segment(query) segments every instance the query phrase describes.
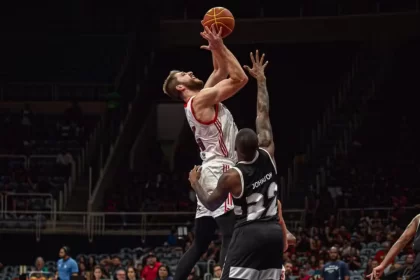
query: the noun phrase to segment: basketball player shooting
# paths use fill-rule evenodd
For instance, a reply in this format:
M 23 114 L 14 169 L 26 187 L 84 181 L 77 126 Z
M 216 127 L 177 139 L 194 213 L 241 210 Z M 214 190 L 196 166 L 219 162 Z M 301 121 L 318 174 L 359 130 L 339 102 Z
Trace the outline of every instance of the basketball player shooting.
M 235 230 L 229 248 L 221 280 L 234 279 L 280 279 L 283 259 L 283 251 L 286 247 L 287 231 L 279 222 L 281 214 L 277 197 L 277 171 L 274 159 L 274 148 L 273 135 L 269 115 L 269 100 L 264 70 L 268 62 L 264 62 L 264 55 L 260 58 L 257 50 L 255 58 L 251 52 L 252 68 L 245 66 L 251 76 L 257 79 L 258 89 L 256 128 L 258 135 L 250 128 L 241 129 L 236 136 L 235 145 L 239 162 L 220 177 L 214 191 L 210 194 L 201 183 L 201 175 L 200 168 L 196 166 L 190 173 L 189 180 L 198 197 L 207 209 L 212 210 L 217 209 L 232 194 L 236 218 Z
M 200 48 L 212 51 L 214 70 L 205 84 L 190 72 L 172 70 L 164 83 L 163 90 L 170 97 L 184 101 L 186 117 L 201 151 L 202 165 L 200 183 L 204 188 L 206 192 L 211 192 L 216 188 L 219 177 L 237 162 L 237 156 L 235 150 L 235 138 L 238 131 L 231 113 L 221 102 L 233 96 L 247 83 L 248 77 L 235 57 L 225 46 L 221 37 L 222 28 L 217 33 L 214 26 L 210 30 L 207 26 L 201 36 L 208 41 L 208 45 Z M 215 231 L 218 225 L 222 235 L 222 246 L 220 254 L 220 264 L 223 264 L 232 235 L 235 221 L 233 210 L 232 197 L 226 197 L 224 202 L 219 204 L 217 208 L 207 209 L 198 198 L 195 225 L 195 238 L 191 247 L 181 259 L 177 267 L 174 280 L 185 280 L 196 263 L 207 250 L 209 245 L 213 239 Z

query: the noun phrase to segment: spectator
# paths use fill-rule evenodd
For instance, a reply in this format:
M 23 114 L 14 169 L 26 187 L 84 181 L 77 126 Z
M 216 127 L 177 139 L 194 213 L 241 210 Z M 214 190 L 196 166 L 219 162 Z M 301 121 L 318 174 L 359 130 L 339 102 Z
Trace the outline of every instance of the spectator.
M 85 257 L 84 256 L 80 256 L 78 259 L 78 262 L 81 263 L 86 263 Z
M 129 266 L 127 269 L 127 279 L 130 280 L 136 280 L 137 278 L 137 273 L 134 267 L 133 266 Z
M 373 269 L 379 265 L 379 263 L 375 260 L 373 259 L 369 259 L 366 269 L 364 273 L 365 277 L 366 276 L 372 273 Z
M 222 270 L 220 265 L 216 264 L 213 268 L 213 280 L 219 280 L 221 278 Z
M 99 265 L 95 265 L 97 266 L 94 266 L 89 276 L 91 276 L 88 278 L 86 279 L 93 280 L 101 280 L 105 278 L 101 267 Z
M 172 229 L 171 232 L 168 237 L 167 242 L 169 246 L 175 246 L 177 243 L 177 237 L 176 230 L 174 229 Z
M 83 262 L 79 262 L 78 267 L 79 271 L 79 275 L 84 277 L 87 278 L 86 272 L 87 274 L 85 263 Z
M 95 258 L 91 256 L 91 258 L 90 256 L 87 264 L 87 270 L 92 271 L 93 271 L 93 268 L 96 267 L 96 262 Z
M 115 275 L 117 280 L 127 280 L 127 278 L 126 271 L 124 269 L 120 268 L 116 270 Z
M 300 268 L 299 271 L 299 278 L 297 279 L 302 280 L 309 280 L 311 276 L 306 274 L 305 270 L 304 268 Z
M 173 280 L 173 277 L 171 275 L 170 270 L 168 266 L 164 264 L 162 264 L 159 268 L 157 278 L 156 276 L 156 280 Z
M 284 264 L 285 270 L 285 279 L 283 280 L 290 280 L 292 275 L 293 268 L 293 264 L 291 262 L 287 262 Z
M 107 270 L 107 272 L 111 275 L 115 274 L 117 270 L 119 270 L 123 269 L 122 265 L 121 264 L 121 260 L 118 256 L 114 256 L 112 259 L 108 258 L 104 259 L 100 262 L 102 266 L 104 266 Z
M 62 280 L 70 280 L 71 276 L 78 276 L 78 272 L 79 272 L 77 263 L 74 259 L 70 257 L 70 251 L 69 247 L 65 246 L 60 249 L 59 254 L 60 259 L 58 260 L 57 265 L 57 274 L 59 279 Z
M 160 262 L 157 262 L 157 258 L 156 257 L 153 253 L 149 253 L 146 260 L 146 265 L 143 269 L 142 275 L 142 279 L 147 280 L 155 280 L 158 274 L 159 266 L 160 268 L 161 264 Z
M 143 264 L 141 263 L 137 263 L 136 267 L 137 273 L 137 274 L 136 278 L 140 279 L 142 278 L 141 276 L 143 269 Z
M 38 257 L 35 262 L 35 264 L 34 271 L 41 272 L 48 272 L 48 268 L 45 265 L 44 259 L 42 257 Z
M 410 255 L 407 255 L 403 268 L 398 274 L 398 279 L 410 279 L 410 276 L 413 268 L 414 260 L 414 255 L 412 254 L 408 254 Z
M 374 259 L 379 263 L 381 263 L 384 258 L 388 252 L 390 248 L 390 243 L 388 242 L 384 242 L 383 245 L 383 249 L 379 250 L 375 255 Z
M 323 268 L 322 270 L 321 277 L 323 280 L 335 280 L 340 279 L 349 280 L 350 276 L 347 264 L 342 261 L 338 260 L 338 249 L 335 247 L 331 247 L 329 251 L 330 262 L 326 263 Z

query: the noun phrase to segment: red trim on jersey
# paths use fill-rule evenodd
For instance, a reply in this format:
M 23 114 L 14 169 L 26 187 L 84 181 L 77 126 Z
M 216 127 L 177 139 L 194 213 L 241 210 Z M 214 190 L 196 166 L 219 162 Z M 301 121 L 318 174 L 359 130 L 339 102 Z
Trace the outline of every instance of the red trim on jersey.
M 224 142 L 222 126 L 219 120 L 216 120 L 214 123 L 219 133 L 219 137 L 218 138 L 220 147 L 222 152 L 225 157 L 228 157 L 228 150 Z
M 231 194 L 229 193 L 227 198 L 224 203 L 224 210 L 225 212 L 229 211 L 228 206 L 234 205 L 233 204 L 233 202 Z M 223 164 L 223 172 L 227 172 L 230 168 L 230 166 L 228 165 Z
M 226 214 L 227 210 L 227 200 L 225 200 L 224 205 L 224 211 Z M 222 166 L 222 172 L 225 173 L 226 171 L 226 166 L 224 163 Z
M 213 120 L 205 122 L 203 121 L 198 120 L 195 114 L 195 112 L 193 106 L 193 100 L 195 99 L 191 99 L 191 106 L 190 104 L 192 114 L 195 120 L 201 124 L 204 125 L 210 125 L 216 122 L 218 117 L 218 113 L 219 105 L 217 104 L 214 105 L 215 112 L 215 116 L 214 116 Z
M 193 97 L 189 97 L 188 100 L 187 99 L 184 103 L 184 107 L 185 109 L 188 105 L 189 100 Z

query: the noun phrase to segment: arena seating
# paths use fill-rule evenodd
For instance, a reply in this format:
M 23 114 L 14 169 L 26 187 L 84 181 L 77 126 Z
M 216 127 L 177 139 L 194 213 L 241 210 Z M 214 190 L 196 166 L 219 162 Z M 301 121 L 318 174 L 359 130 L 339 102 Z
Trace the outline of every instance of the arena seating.
M 79 262 L 85 262 L 86 266 L 89 258 L 93 258 L 95 264 L 99 264 L 101 260 L 108 259 L 114 257 L 119 257 L 124 268 L 129 265 L 133 265 L 134 261 L 139 262 L 151 249 L 136 247 L 138 248 L 122 248 L 119 252 L 108 254 L 81 253 L 73 257 Z M 11 280 L 19 277 L 20 267 L 18 266 L 9 266 L 6 264 L 4 268 L 0 272 L 0 280 Z M 165 256 L 170 257 L 179 256 L 179 254 L 172 253 L 171 254 L 172 250 L 169 251 L 169 255 L 167 248 L 155 248 L 156 256 L 163 257 L 162 253 L 166 252 Z M 45 266 L 50 273 L 56 273 L 56 260 L 45 260 Z M 32 271 L 36 271 L 33 264 L 26 264 L 27 268 L 27 273 L 30 273 Z M 108 274 L 107 279 L 111 278 Z
M 341 259 L 348 263 L 352 280 L 360 279 L 369 273 L 372 267 L 372 260 L 380 260 L 381 252 L 388 249 L 387 241 L 393 243 L 403 231 L 407 219 L 414 217 L 418 211 L 414 209 L 404 209 L 397 218 L 390 216 L 391 208 L 372 208 L 367 211 L 354 209 L 349 216 L 342 215 L 346 210 L 339 212 L 334 212 L 330 218 L 322 222 L 322 226 L 304 227 L 298 227 L 293 233 L 297 238 L 297 246 L 291 247 L 285 255 L 285 260 L 293 264 L 291 279 L 298 279 L 298 275 L 302 273 L 316 277 L 320 274 L 321 264 L 328 261 L 327 249 L 333 245 L 339 248 Z M 75 252 L 75 259 L 86 264 L 91 256 L 96 264 L 107 258 L 120 257 L 123 268 L 132 265 L 141 270 L 145 261 L 144 256 L 154 252 L 160 262 L 167 264 L 173 273 L 182 254 L 186 250 L 193 240 L 193 234 L 189 233 L 184 237 L 173 235 L 168 237 L 168 242 L 176 240 L 174 245 L 165 244 L 152 249 L 140 248 L 123 248 L 117 253 L 106 252 L 105 248 L 100 248 L 101 254 L 94 251 L 88 252 Z M 204 254 L 194 269 L 198 279 L 202 279 L 207 274 L 212 272 L 212 267 L 217 261 L 218 249 L 220 241 L 217 237 L 210 247 L 208 252 Z M 412 253 L 412 248 L 408 247 L 399 254 L 390 270 L 395 271 L 404 268 L 407 255 Z M 8 266 L 6 262 L 4 268 L 0 272 L 0 280 L 10 280 L 17 276 L 20 267 Z M 46 264 L 50 272 L 55 272 L 55 260 L 48 260 Z M 350 260 L 355 257 L 356 263 Z
M 84 115 L 82 120 L 73 120 L 67 114 L 57 115 L 34 114 L 28 113 L 28 123 L 26 123 L 25 114 L 10 112 L 0 112 L 1 125 L 0 129 L 8 136 L 0 138 L 0 210 L 0 225 L 11 228 L 20 226 L 24 228 L 33 227 L 38 218 L 45 227 L 45 220 L 51 218 L 54 207 L 58 207 L 61 199 L 59 195 L 69 183 L 69 177 L 73 184 L 78 170 L 77 161 L 88 137 L 98 123 L 100 116 L 94 115 Z M 58 163 L 60 156 L 71 162 L 67 165 Z M 49 214 L 40 215 L 33 211 L 44 211 Z M 30 211 L 27 215 L 23 215 L 18 211 Z M 32 111 L 27 107 L 28 112 Z M 6 211 L 3 217 L 3 210 Z
M 419 89 L 415 79 L 408 65 L 416 65 L 420 58 L 416 51 L 419 46 L 418 40 L 411 40 L 396 50 L 392 72 L 387 75 L 393 79 L 388 79 L 380 91 L 376 93 L 375 98 L 368 103 L 366 112 L 361 112 L 363 116 L 362 126 L 354 132 L 348 148 L 338 154 L 336 158 L 332 157 L 332 161 L 325 164 L 321 176 L 326 176 L 326 188 L 322 190 L 320 196 L 324 205 L 331 203 L 338 207 L 388 207 L 392 205 L 397 208 L 416 204 L 420 195 L 419 183 L 418 157 L 419 151 L 416 144 L 419 136 L 416 132 L 417 108 L 413 105 L 410 93 Z

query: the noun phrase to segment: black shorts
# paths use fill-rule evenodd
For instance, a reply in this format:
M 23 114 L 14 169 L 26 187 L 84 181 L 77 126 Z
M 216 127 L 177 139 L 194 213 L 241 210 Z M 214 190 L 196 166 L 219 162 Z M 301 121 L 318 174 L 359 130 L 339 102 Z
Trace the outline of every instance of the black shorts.
M 282 229 L 278 222 L 254 222 L 235 229 L 228 251 L 222 275 L 221 280 L 245 279 L 250 280 L 276 280 L 280 279 L 283 262 L 283 242 Z

